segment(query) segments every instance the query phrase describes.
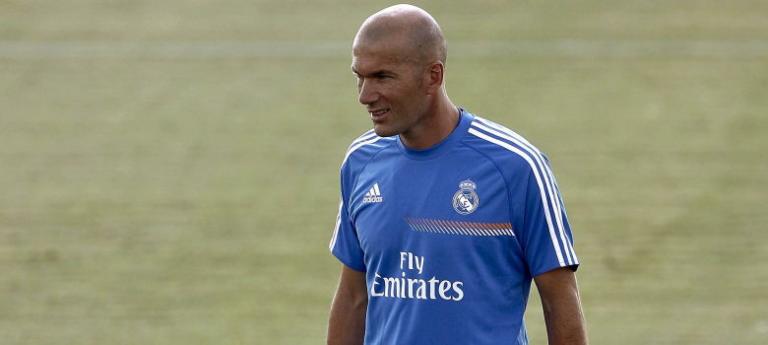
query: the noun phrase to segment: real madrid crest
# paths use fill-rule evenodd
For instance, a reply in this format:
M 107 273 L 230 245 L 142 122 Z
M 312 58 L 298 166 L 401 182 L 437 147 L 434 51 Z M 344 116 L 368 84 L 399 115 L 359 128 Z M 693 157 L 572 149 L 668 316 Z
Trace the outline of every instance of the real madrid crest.
M 464 180 L 459 185 L 459 190 L 454 194 L 453 201 L 453 207 L 459 214 L 466 215 L 470 214 L 478 208 L 479 204 L 479 195 L 475 192 L 476 184 L 470 180 Z

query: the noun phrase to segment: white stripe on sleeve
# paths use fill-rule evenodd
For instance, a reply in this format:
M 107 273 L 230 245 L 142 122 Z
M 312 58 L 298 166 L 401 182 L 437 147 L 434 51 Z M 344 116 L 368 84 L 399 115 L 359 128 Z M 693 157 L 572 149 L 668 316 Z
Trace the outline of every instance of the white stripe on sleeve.
M 512 145 L 483 133 L 471 127 L 468 132 L 480 138 L 500 146 L 518 155 L 528 162 L 533 172 L 540 192 L 540 196 L 544 210 L 546 220 L 550 236 L 558 261 L 561 266 L 566 266 L 563 257 L 551 217 L 550 212 L 550 207 L 547 201 L 543 183 L 537 168 L 531 158 L 520 150 Z
M 572 256 L 573 251 L 572 246 L 565 233 L 562 218 L 562 207 L 558 192 L 555 185 L 553 176 L 540 151 L 523 138 L 516 133 L 499 125 L 485 121 L 483 122 L 474 122 L 473 126 L 506 140 L 510 141 L 528 153 L 536 162 L 543 176 L 552 211 L 558 231 L 566 256 L 569 266 L 576 263 Z M 499 131 L 495 130 L 483 125 L 484 123 L 499 129 Z
M 579 264 L 572 244 L 565 234 L 563 222 L 563 215 L 565 212 L 557 184 L 551 169 L 547 163 L 542 153 L 528 141 L 517 133 L 505 127 L 488 120 L 480 118 L 476 118 L 476 124 L 483 124 L 496 129 L 508 135 L 508 137 L 500 133 L 493 131 L 486 127 L 478 126 L 505 139 L 512 141 L 529 152 L 534 156 L 539 164 L 546 173 L 544 177 L 547 182 L 551 200 L 556 204 L 552 211 L 557 210 L 557 212 L 553 212 L 558 226 L 560 237 L 564 245 L 569 264 Z
M 341 215 L 343 207 L 343 199 L 339 204 L 339 210 L 338 210 L 336 222 L 333 234 L 329 245 L 329 248 L 332 252 L 334 248 L 336 243 L 337 238 L 341 223 Z

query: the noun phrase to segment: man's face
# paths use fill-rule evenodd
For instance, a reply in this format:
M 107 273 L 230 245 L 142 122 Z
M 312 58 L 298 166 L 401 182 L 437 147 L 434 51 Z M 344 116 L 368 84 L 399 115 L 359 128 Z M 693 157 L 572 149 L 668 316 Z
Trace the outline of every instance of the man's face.
M 403 50 L 394 45 L 378 43 L 373 45 L 356 44 L 353 50 L 352 72 L 357 76 L 359 102 L 367 108 L 374 126 L 374 130 L 378 136 L 392 136 L 407 132 L 413 128 L 426 113 L 428 96 L 423 85 L 424 69 L 415 62 L 404 58 L 405 54 L 397 54 Z

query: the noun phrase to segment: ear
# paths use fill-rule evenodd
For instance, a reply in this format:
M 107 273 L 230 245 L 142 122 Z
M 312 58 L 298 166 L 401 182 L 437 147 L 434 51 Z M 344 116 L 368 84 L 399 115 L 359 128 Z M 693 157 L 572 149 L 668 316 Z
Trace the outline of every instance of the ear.
M 441 88 L 443 84 L 444 78 L 445 68 L 444 64 L 440 61 L 436 61 L 430 65 L 427 69 L 425 77 L 426 79 L 425 84 L 427 87 L 427 92 L 430 94 L 434 94 L 438 92 Z

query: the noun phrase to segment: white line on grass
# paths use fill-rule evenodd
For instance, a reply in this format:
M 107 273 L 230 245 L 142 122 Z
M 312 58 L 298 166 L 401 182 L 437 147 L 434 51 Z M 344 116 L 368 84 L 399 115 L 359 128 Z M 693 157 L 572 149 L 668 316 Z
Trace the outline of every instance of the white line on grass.
M 7 41 L 0 41 L 0 58 L 13 59 L 190 59 L 198 60 L 215 59 L 271 58 L 344 58 L 350 56 L 350 43 L 339 41 L 198 41 Z M 449 58 L 586 58 L 698 58 L 721 59 L 755 59 L 768 58 L 768 40 L 598 40 L 563 39 L 559 40 L 467 41 L 449 41 Z

